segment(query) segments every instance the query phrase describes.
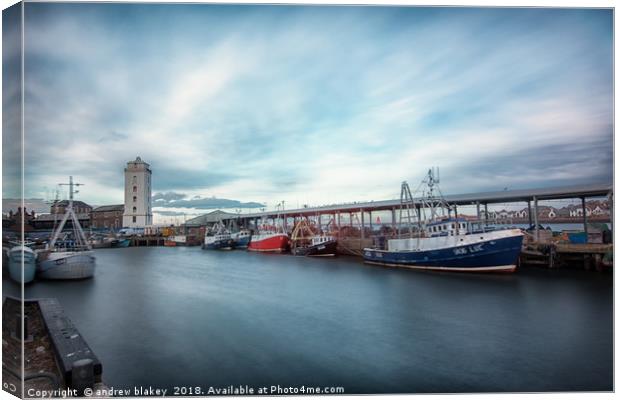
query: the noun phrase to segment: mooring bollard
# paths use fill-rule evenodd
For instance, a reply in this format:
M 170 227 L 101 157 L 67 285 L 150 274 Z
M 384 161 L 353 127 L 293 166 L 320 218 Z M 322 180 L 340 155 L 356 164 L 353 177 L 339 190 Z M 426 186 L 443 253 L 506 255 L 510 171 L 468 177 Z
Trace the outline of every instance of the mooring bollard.
M 24 315 L 23 320 L 22 319 L 22 314 L 18 312 L 15 316 L 15 325 L 14 330 L 11 334 L 12 337 L 20 341 L 25 340 L 23 341 L 27 342 L 33 339 L 30 337 L 28 329 L 28 315 Z M 23 337 L 22 335 L 23 332 Z
M 83 395 L 86 388 L 93 388 L 95 383 L 94 372 L 94 364 L 92 359 L 86 358 L 74 362 L 72 365 L 71 376 L 71 387 L 77 390 L 78 395 Z

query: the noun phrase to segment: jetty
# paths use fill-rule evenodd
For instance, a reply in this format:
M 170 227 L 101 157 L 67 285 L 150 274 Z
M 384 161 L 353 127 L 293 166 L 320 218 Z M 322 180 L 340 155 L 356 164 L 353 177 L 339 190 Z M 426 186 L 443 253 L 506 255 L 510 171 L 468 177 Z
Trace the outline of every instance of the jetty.
M 3 348 L 3 383 L 6 390 L 19 397 L 63 397 L 82 396 L 86 387 L 95 390 L 105 388 L 102 378 L 102 364 L 78 330 L 67 316 L 56 298 L 26 299 L 22 304 L 22 299 L 6 296 L 3 302 L 3 326 L 2 330 Z M 22 365 L 24 373 L 22 387 Z

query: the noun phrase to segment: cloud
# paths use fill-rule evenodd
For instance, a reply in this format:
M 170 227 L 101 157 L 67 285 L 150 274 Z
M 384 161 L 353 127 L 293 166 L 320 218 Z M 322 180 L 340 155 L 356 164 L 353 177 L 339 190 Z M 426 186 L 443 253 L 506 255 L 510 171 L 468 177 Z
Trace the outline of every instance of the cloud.
M 156 193 L 152 196 L 152 200 L 155 202 L 167 202 L 179 200 L 183 199 L 187 197 L 185 194 L 172 192 L 166 192 L 164 193 Z
M 157 193 L 152 196 L 154 207 L 161 208 L 182 208 L 205 209 L 232 208 L 260 208 L 265 207 L 265 205 L 257 202 L 243 202 L 236 200 L 212 197 L 206 198 L 199 195 L 193 196 L 190 200 L 186 194 L 171 192 L 166 192 L 164 193 Z M 157 212 L 163 215 L 174 215 L 172 214 L 163 214 L 159 211 Z
M 445 192 L 473 191 L 509 186 L 548 185 L 578 179 L 584 182 L 606 180 L 611 176 L 613 119 L 612 12 L 608 10 L 352 7 L 71 4 L 28 3 L 26 31 L 26 179 L 29 196 L 40 195 L 43 189 L 74 174 L 87 183 L 82 192 L 83 200 L 101 204 L 118 203 L 123 195 L 123 167 L 138 154 L 152 166 L 154 190 L 187 194 L 183 201 L 212 206 L 208 199 L 190 199 L 207 192 L 220 199 L 271 206 L 278 202 L 316 204 L 397 197 L 401 180 L 418 181 L 429 166 L 440 166 Z M 120 14 L 133 22 L 126 25 Z

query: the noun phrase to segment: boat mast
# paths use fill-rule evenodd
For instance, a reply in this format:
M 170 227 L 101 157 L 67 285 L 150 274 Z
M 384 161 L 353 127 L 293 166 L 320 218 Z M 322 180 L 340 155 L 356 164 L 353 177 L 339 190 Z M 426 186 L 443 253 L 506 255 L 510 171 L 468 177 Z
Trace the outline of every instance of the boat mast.
M 54 234 L 49 244 L 49 248 L 53 248 L 68 219 L 71 218 L 75 234 L 75 238 L 76 244 L 80 247 L 86 247 L 90 250 L 90 246 L 87 241 L 78 219 L 73 209 L 73 195 L 79 191 L 74 190 L 74 186 L 84 186 L 81 184 L 72 182 L 74 177 L 70 176 L 69 183 L 60 183 L 59 186 L 69 186 L 69 203 L 61 222 Z
M 408 183 L 404 180 L 401 185 L 400 205 L 399 216 L 399 228 L 398 233 L 400 238 L 402 228 L 403 216 L 403 211 L 405 212 L 405 216 L 408 226 L 409 235 L 410 239 L 413 235 L 412 226 L 412 211 L 415 206 Z
M 438 210 L 441 209 L 441 214 L 445 217 L 445 209 L 449 207 L 448 203 L 443 199 L 443 195 L 437 185 L 439 184 L 439 169 L 432 168 L 428 170 L 427 176 L 423 181 L 426 185 L 428 189 L 423 195 L 422 198 L 423 207 L 430 209 L 430 221 L 440 217 Z M 439 194 L 438 197 L 434 192 L 435 188 Z

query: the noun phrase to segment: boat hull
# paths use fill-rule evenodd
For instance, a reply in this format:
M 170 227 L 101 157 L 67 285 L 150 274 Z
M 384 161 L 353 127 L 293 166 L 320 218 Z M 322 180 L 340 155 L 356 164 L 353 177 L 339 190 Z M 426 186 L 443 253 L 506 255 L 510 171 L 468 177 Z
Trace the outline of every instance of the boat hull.
M 232 239 L 227 239 L 229 240 L 214 241 L 210 243 L 204 243 L 202 248 L 206 250 L 229 250 L 233 248 L 233 243 Z
M 130 239 L 119 239 L 115 241 L 112 241 L 111 243 L 111 247 L 120 248 L 125 248 L 130 246 Z
M 10 278 L 19 283 L 28 283 L 34 280 L 36 269 L 36 253 L 25 251 L 22 253 L 21 249 L 9 250 L 9 274 Z M 22 274 L 22 257 L 23 259 L 23 277 Z
M 523 236 L 519 234 L 500 238 L 493 238 L 463 245 L 431 250 L 402 251 L 392 251 L 369 249 L 364 249 L 364 261 L 371 264 L 429 270 L 438 270 L 468 272 L 514 272 L 522 244 Z
M 48 279 L 60 279 L 64 280 L 75 279 L 85 279 L 93 276 L 95 268 L 95 258 L 91 252 L 78 252 L 65 255 L 59 257 L 49 258 L 41 262 L 38 269 L 38 274 L 41 278 Z
M 288 248 L 289 244 L 289 237 L 285 234 L 275 234 L 271 235 L 261 235 L 253 236 L 250 241 L 248 245 L 248 251 L 265 252 L 286 252 Z
M 337 240 L 330 240 L 330 241 L 323 243 L 311 246 L 303 247 L 296 247 L 291 249 L 292 255 L 303 256 L 335 256 L 337 252 Z
M 243 236 L 245 237 L 233 238 L 233 244 L 235 249 L 247 248 L 250 242 L 251 237 L 249 236 Z

